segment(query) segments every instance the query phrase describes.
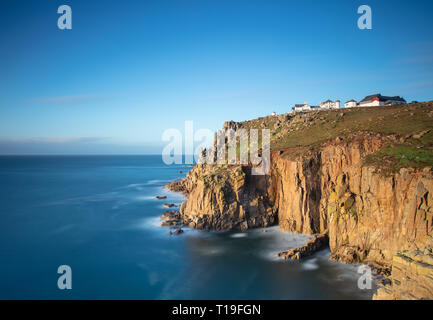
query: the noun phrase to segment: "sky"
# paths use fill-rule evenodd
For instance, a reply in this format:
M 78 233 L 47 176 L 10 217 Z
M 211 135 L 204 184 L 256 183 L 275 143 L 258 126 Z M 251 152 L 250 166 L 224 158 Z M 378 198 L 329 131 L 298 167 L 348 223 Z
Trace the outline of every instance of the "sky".
M 0 154 L 159 154 L 166 144 L 161 138 L 164 131 L 173 127 L 183 131 L 185 121 L 194 120 L 194 129 L 218 130 L 228 120 L 241 121 L 268 115 L 272 112 L 288 113 L 295 103 L 307 102 L 314 105 L 328 99 L 346 101 L 350 99 L 360 100 L 366 95 L 378 93 L 403 96 L 407 101 L 433 101 L 433 1 L 339 0 L 171 0 L 135 1 L 83 0 L 39 1 L 1 0 L 0 5 Z M 57 8 L 65 3 L 72 8 L 72 30 L 59 30 Z M 372 10 L 372 30 L 358 29 L 358 6 L 368 4 Z

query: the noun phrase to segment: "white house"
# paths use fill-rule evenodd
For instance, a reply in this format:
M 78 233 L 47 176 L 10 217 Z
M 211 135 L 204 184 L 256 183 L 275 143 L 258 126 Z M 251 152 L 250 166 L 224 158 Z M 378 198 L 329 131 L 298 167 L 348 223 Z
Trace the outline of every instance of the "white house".
M 373 94 L 375 95 L 370 95 L 365 97 L 364 99 L 359 102 L 359 106 L 362 107 L 382 106 L 389 105 L 393 105 L 406 104 L 406 100 L 404 98 L 397 96 L 390 97 L 386 96 L 382 96 L 381 94 Z
M 345 108 L 350 108 L 355 107 L 357 106 L 357 102 L 354 100 L 352 99 L 344 103 Z
M 304 104 L 295 104 L 295 106 L 291 109 L 295 112 L 310 111 L 312 109 L 310 105 L 306 102 L 302 103 Z
M 331 100 L 327 100 L 324 102 L 320 103 L 320 109 L 339 109 L 340 107 L 340 100 L 336 100 L 335 102 Z

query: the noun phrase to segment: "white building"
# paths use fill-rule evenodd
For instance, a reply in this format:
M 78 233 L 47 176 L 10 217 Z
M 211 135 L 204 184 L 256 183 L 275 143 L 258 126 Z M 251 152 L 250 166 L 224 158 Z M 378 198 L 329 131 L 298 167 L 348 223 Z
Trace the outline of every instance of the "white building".
M 336 100 L 335 102 L 331 100 L 327 100 L 327 101 L 320 103 L 320 109 L 339 109 L 340 107 L 340 100 Z
M 382 96 L 381 94 L 373 94 L 375 95 L 370 95 L 361 100 L 359 104 L 360 107 L 369 107 L 378 106 L 393 105 L 406 104 L 406 100 L 404 98 L 397 96 L 390 97 L 386 96 Z
M 291 109 L 295 112 L 309 111 L 313 109 L 312 108 L 307 102 L 302 103 L 304 104 L 295 104 L 295 106 Z
M 357 102 L 354 100 L 352 99 L 344 103 L 345 108 L 350 108 L 355 107 L 357 106 Z

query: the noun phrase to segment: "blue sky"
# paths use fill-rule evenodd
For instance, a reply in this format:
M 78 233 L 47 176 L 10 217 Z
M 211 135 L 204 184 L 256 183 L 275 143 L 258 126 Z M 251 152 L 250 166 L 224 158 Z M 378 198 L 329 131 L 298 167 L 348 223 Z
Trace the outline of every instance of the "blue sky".
M 369 94 L 400 95 L 409 100 L 433 100 L 433 1 L 319 0 L 235 0 L 71 1 L 36 1 L 2 0 L 0 4 L 0 154 L 119 154 L 160 153 L 164 144 L 161 140 L 162 131 L 171 128 L 183 130 L 184 120 L 193 120 L 195 129 L 205 128 L 216 130 L 227 120 L 243 121 L 275 112 L 282 113 L 290 111 L 292 105 L 306 101 L 314 105 L 326 99 L 358 100 Z M 57 7 L 66 3 L 72 7 L 72 30 L 57 29 Z M 373 12 L 373 30 L 359 30 L 357 8 L 363 4 L 369 4 Z

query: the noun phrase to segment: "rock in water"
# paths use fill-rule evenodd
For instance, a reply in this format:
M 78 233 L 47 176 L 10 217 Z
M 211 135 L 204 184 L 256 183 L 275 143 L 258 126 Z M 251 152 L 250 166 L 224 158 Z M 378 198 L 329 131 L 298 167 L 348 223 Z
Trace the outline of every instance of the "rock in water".
M 181 225 L 182 225 L 182 218 L 179 212 L 180 211 L 167 211 L 162 214 L 161 219 L 163 221 L 161 224 L 161 226 L 172 227 L 177 227 Z
M 164 204 L 163 205 L 164 208 L 167 208 L 178 207 L 174 204 L 166 204 L 168 203 Z
M 174 235 L 179 235 L 183 233 L 184 233 L 183 229 L 179 228 L 175 230 L 177 231 L 174 232 Z
M 299 247 L 280 252 L 276 256 L 281 258 L 285 260 L 290 259 L 295 260 L 299 260 L 316 252 L 320 250 L 325 248 L 328 244 L 329 239 L 327 234 L 320 234 L 315 236 L 311 239 L 305 244 Z

